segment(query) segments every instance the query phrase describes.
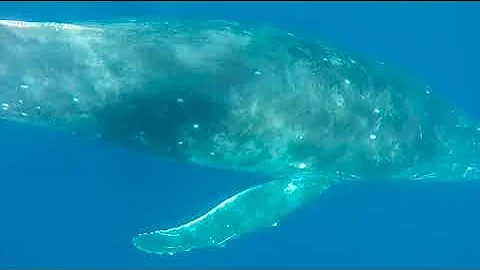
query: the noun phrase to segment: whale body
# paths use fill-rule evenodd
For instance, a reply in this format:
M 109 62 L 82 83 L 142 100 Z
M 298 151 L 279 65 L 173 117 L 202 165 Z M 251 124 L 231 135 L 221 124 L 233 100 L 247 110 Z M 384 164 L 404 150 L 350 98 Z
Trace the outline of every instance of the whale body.
M 86 138 L 93 138 L 121 147 L 208 167 L 250 172 L 269 176 L 272 180 L 232 195 L 201 216 L 177 227 L 136 234 L 131 242 L 141 251 L 159 254 L 171 254 L 209 247 L 222 247 L 231 240 L 263 227 L 274 226 L 293 211 L 319 197 L 331 187 L 346 181 L 366 181 L 374 178 L 381 181 L 459 181 L 480 178 L 480 126 L 438 96 L 427 85 L 409 79 L 378 62 L 334 48 L 315 39 L 269 27 L 253 26 L 224 21 L 145 21 L 89 22 L 73 24 L 0 20 L 0 119 L 42 126 Z

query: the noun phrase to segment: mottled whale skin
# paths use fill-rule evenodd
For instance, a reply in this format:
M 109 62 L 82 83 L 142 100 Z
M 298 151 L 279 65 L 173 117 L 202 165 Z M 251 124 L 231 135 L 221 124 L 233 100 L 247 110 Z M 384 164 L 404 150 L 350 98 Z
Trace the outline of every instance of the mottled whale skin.
M 251 172 L 268 176 L 273 180 L 230 196 L 200 217 L 173 228 L 138 234 L 131 241 L 137 248 L 149 253 L 170 254 L 208 247 L 222 247 L 230 240 L 263 227 L 274 226 L 294 210 L 317 198 L 329 188 L 344 181 L 374 179 L 385 181 L 457 181 L 480 178 L 479 126 L 443 101 L 428 87 L 387 69 L 384 64 L 368 60 L 331 47 L 314 39 L 267 27 L 257 27 L 222 21 L 136 21 L 69 24 L 2 20 L 0 24 L 0 115 L 2 119 L 47 127 L 131 149 L 209 167 Z

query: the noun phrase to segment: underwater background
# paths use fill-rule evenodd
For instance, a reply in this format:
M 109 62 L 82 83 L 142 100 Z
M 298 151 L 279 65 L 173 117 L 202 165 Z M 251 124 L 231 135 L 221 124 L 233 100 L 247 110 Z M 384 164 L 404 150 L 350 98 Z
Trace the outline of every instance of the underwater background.
M 135 234 L 149 229 L 175 226 L 202 213 L 226 197 L 263 180 L 251 175 L 200 168 L 157 158 L 95 142 L 79 140 L 53 131 L 0 121 L 0 267 L 381 267 L 480 267 L 480 181 L 461 183 L 350 184 L 335 187 L 314 203 L 294 213 L 276 228 L 262 230 L 229 243 L 225 249 L 201 250 L 171 257 L 154 256 L 136 250 L 129 242 Z M 479 100 L 480 26 L 480 3 L 462 2 L 240 2 L 0 2 L 0 19 L 71 21 L 136 18 L 184 18 L 237 20 L 272 25 L 294 31 L 302 31 L 407 72 L 428 82 L 432 88 L 476 118 L 480 118 Z

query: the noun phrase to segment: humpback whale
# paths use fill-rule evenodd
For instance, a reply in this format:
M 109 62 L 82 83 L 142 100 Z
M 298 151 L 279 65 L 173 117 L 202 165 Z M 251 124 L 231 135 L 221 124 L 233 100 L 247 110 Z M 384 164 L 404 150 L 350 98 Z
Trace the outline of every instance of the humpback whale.
M 255 173 L 269 177 L 269 181 L 228 196 L 201 216 L 174 227 L 139 233 L 130 241 L 137 249 L 150 253 L 171 255 L 196 249 L 221 247 L 236 238 L 262 228 L 273 226 L 297 209 L 313 201 L 338 184 L 349 181 L 461 181 L 480 178 L 480 125 L 438 95 L 428 86 L 388 67 L 384 64 L 331 46 L 314 38 L 271 27 L 250 25 L 226 21 L 176 21 L 144 20 L 64 23 L 0 20 L 0 118 L 5 121 L 14 121 L 71 133 L 86 139 L 91 138 L 136 151 L 208 167 Z

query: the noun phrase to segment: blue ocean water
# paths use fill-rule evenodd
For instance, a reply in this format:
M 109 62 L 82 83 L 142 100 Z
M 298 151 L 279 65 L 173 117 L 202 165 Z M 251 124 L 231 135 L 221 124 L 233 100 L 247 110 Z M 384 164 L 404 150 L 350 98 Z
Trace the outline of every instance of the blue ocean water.
M 480 267 L 480 220 L 477 207 L 480 203 L 480 181 L 465 183 L 346 185 L 333 189 L 319 200 L 292 215 L 277 228 L 263 230 L 235 241 L 222 250 L 197 251 L 172 257 L 158 257 L 139 252 L 129 242 L 134 233 L 159 226 L 170 227 L 201 213 L 227 196 L 262 180 L 249 175 L 200 168 L 163 160 L 94 142 L 74 139 L 67 135 L 23 125 L 0 122 L 0 267 L 178 267 L 182 266 L 215 267 L 427 267 Z M 288 29 L 298 29 L 407 71 L 429 82 L 433 89 L 463 108 L 474 117 L 480 117 L 480 111 L 476 107 L 480 56 L 478 32 L 480 5 L 476 3 L 436 2 L 331 3 L 257 2 L 216 3 L 212 2 L 142 2 L 138 3 L 88 2 L 0 2 L 0 17 L 6 19 L 69 21 L 139 17 L 159 17 L 223 19 L 268 23 Z

